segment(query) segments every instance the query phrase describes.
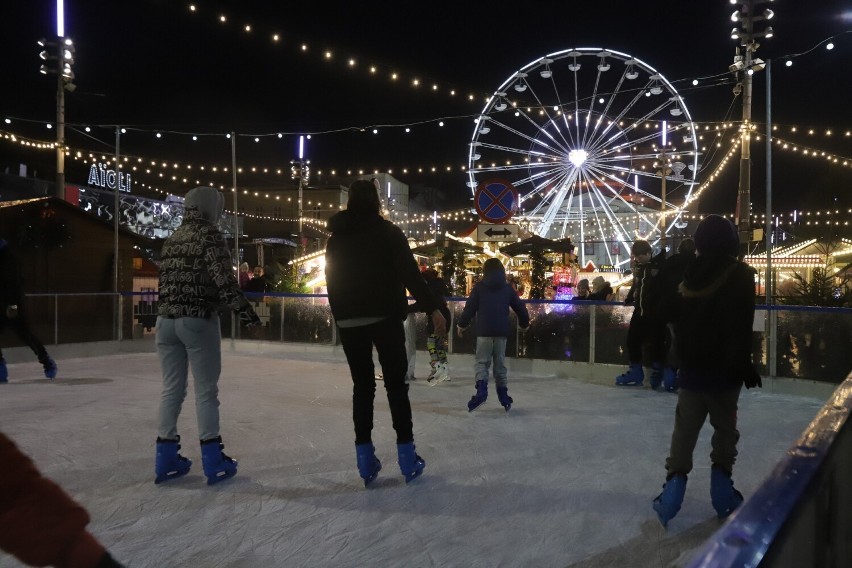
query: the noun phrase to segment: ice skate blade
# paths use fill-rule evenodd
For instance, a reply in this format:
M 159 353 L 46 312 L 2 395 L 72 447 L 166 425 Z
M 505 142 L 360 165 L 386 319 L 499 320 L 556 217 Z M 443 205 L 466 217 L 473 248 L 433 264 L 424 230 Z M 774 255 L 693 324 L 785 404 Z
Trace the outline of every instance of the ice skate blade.
M 175 470 L 162 475 L 157 475 L 154 482 L 155 484 L 159 484 L 176 478 L 181 477 L 189 473 L 189 468 L 187 468 L 186 471 Z
M 364 482 L 364 487 L 368 487 L 377 477 L 382 468 L 380 461 L 376 458 L 376 463 L 377 467 L 368 477 L 362 478 Z

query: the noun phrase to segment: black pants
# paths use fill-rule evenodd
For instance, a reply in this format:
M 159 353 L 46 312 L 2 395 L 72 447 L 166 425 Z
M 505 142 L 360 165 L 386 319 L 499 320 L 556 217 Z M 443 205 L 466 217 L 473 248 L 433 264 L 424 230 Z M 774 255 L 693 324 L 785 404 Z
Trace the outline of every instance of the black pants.
M 647 344 L 652 363 L 664 363 L 666 354 L 665 343 L 666 332 L 664 323 L 656 318 L 641 315 L 638 306 L 634 311 L 630 321 L 627 338 L 628 357 L 631 364 L 641 364 L 643 360 L 642 352 L 643 346 Z
M 413 430 L 411 410 L 405 376 L 408 367 L 403 322 L 392 317 L 370 325 L 350 328 L 340 328 L 341 343 L 349 366 L 353 382 L 353 416 L 356 444 L 370 443 L 373 424 L 373 408 L 376 388 L 375 371 L 372 355 L 372 349 L 375 344 L 381 366 L 393 425 L 399 444 L 413 442 Z
M 29 327 L 23 314 L 20 311 L 17 316 L 13 318 L 7 318 L 4 310 L 0 315 L 0 334 L 7 328 L 15 332 L 19 339 L 31 348 L 38 358 L 39 362 L 44 366 L 49 361 L 49 357 L 44 346 L 40 341 L 32 332 Z M 2 359 L 2 350 L 0 350 L 0 359 Z

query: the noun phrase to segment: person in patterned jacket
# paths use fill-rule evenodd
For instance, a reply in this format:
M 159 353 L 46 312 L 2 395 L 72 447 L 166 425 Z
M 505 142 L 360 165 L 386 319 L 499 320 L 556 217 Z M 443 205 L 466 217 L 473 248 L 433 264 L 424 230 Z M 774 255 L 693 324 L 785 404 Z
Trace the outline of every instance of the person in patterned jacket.
M 218 310 L 224 306 L 239 313 L 240 321 L 245 325 L 256 325 L 260 320 L 240 289 L 234 271 L 233 263 L 224 238 L 217 225 L 224 209 L 224 196 L 212 187 L 197 187 L 187 193 L 184 204 L 185 210 L 182 225 L 163 243 L 159 279 L 159 301 L 156 328 L 156 342 L 163 375 L 163 386 L 160 405 L 155 471 L 155 484 L 189 473 L 191 461 L 180 455 L 177 422 L 187 390 L 188 366 L 193 372 L 199 438 L 201 442 L 203 470 L 210 485 L 236 474 L 237 462 L 224 454 L 219 428 L 218 382 L 221 370 L 221 337 Z

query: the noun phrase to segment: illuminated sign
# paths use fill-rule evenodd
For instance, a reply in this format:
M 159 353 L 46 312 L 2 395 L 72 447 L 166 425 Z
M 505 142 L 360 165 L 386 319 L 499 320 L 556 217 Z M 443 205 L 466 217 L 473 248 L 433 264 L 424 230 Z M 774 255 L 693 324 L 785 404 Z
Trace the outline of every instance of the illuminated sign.
M 108 169 L 106 164 L 100 163 L 91 165 L 87 183 L 92 186 L 110 189 L 117 190 L 130 193 L 132 184 L 131 175 Z

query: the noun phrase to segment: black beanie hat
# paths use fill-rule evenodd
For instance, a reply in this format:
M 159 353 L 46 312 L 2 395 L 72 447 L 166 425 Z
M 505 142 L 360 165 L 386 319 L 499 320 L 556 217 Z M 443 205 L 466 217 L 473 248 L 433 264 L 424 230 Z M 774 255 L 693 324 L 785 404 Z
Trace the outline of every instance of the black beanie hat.
M 735 226 L 728 220 L 718 215 L 709 215 L 699 223 L 694 236 L 695 246 L 700 255 L 716 255 L 737 256 L 739 247 L 739 238 Z

